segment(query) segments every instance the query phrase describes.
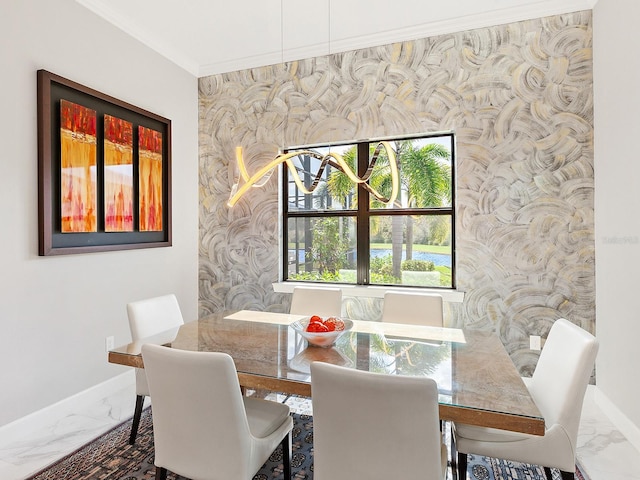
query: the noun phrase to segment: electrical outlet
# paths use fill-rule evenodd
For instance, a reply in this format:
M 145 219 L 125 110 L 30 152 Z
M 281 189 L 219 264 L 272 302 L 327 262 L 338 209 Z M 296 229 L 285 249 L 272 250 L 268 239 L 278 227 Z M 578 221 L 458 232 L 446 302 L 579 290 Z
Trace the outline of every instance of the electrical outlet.
M 530 349 L 533 350 L 540 351 L 541 349 L 541 336 L 531 335 L 530 338 Z
M 114 349 L 114 336 L 109 336 L 105 338 L 105 349 L 107 352 Z

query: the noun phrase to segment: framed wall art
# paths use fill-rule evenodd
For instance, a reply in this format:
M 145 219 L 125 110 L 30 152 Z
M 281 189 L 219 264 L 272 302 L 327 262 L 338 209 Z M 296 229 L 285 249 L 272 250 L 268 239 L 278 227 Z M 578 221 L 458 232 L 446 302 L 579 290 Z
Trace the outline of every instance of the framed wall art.
M 44 70 L 39 70 L 37 74 L 39 193 L 39 256 L 167 246 L 171 246 L 171 122 L 167 119 Z

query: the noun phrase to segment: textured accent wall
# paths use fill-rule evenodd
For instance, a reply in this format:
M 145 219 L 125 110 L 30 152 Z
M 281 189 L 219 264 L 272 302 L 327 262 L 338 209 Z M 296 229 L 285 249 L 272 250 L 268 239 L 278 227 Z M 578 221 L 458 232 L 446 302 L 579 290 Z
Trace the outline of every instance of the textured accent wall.
M 529 334 L 546 336 L 553 321 L 563 316 L 591 331 L 595 330 L 594 206 L 592 47 L 591 11 L 585 11 L 423 39 L 203 78 L 199 80 L 200 162 L 200 315 L 230 307 L 288 311 L 289 297 L 274 293 L 270 283 L 278 280 L 280 249 L 277 174 L 261 189 L 253 189 L 231 210 L 225 205 L 236 176 L 234 147 L 242 145 L 252 173 L 283 146 L 422 132 L 455 131 L 457 144 L 457 288 L 466 292 L 464 303 L 448 305 L 448 325 L 498 331 L 522 374 L 531 373 L 538 353 L 529 351 Z M 379 318 L 379 300 L 345 299 L 345 311 L 357 318 Z

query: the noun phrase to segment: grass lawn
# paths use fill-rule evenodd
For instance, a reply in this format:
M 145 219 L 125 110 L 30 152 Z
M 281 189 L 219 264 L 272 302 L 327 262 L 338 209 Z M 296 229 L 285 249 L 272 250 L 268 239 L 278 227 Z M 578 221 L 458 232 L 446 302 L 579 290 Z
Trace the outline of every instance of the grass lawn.
M 435 269 L 436 271 L 440 272 L 440 285 L 446 287 L 451 287 L 452 278 L 451 277 L 451 268 L 444 266 L 436 266 Z

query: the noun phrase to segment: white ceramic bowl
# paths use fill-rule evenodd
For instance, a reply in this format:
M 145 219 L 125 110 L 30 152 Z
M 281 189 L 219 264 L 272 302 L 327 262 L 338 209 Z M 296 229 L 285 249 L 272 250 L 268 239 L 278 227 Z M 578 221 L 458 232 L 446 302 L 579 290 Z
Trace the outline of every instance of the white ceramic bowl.
M 329 347 L 333 346 L 340 336 L 352 329 L 353 323 L 351 320 L 340 318 L 344 323 L 345 327 L 344 330 L 338 330 L 327 332 L 307 332 L 306 329 L 309 323 L 310 317 L 291 323 L 290 326 L 307 340 L 310 345 L 322 347 Z

